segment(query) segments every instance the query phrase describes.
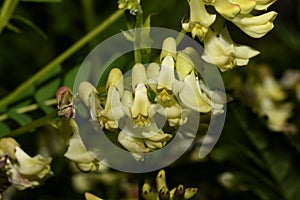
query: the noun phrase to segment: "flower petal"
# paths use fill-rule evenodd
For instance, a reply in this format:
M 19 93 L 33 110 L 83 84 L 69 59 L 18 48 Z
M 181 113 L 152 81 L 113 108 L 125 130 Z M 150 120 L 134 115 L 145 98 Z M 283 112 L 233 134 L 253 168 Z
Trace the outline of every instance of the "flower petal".
M 196 82 L 196 78 L 193 72 L 185 78 L 184 81 L 185 84 L 184 88 L 179 94 L 180 99 L 183 103 L 185 105 L 189 108 L 196 111 L 205 113 L 210 111 L 211 109 L 211 107 L 203 100 L 201 96 L 201 92 L 198 87 Z

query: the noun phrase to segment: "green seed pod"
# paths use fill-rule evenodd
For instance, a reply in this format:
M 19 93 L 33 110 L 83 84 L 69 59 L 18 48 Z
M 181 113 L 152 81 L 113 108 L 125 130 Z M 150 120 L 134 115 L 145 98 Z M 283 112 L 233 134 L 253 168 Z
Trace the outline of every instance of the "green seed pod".
M 144 200 L 157 200 L 156 194 L 154 192 L 151 187 L 148 183 L 144 183 L 143 187 L 142 188 L 142 193 L 141 195 Z
M 160 191 L 164 186 L 167 187 L 166 183 L 166 179 L 165 172 L 163 169 L 161 169 L 158 174 L 156 178 L 156 187 L 157 191 L 161 192 Z
M 196 195 L 196 194 L 198 190 L 198 188 L 186 188 L 184 194 L 184 199 L 186 199 L 184 200 L 189 199 Z
M 162 200 L 169 200 L 170 198 L 170 193 L 168 188 L 166 187 L 168 186 L 163 186 L 159 191 L 159 199 Z

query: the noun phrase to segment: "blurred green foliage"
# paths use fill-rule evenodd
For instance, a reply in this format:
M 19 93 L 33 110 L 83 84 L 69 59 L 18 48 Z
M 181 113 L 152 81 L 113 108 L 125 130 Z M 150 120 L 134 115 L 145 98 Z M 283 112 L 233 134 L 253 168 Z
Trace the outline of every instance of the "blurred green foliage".
M 263 119 L 259 119 L 251 110 L 236 100 L 229 103 L 226 124 L 219 141 L 212 153 L 204 160 L 197 162 L 189 162 L 183 157 L 166 169 L 169 185 L 174 187 L 181 183 L 193 187 L 199 187 L 200 192 L 195 199 L 206 199 L 210 200 L 221 199 L 251 199 L 293 200 L 300 199 L 300 142 L 299 131 L 293 135 L 288 135 L 273 132 L 267 129 Z M 7 28 L 3 30 L 0 36 L 0 98 L 4 97 L 25 81 L 54 58 L 74 43 L 117 9 L 117 1 L 74 0 L 48 1 L 37 0 L 19 1 Z M 125 15 L 118 20 L 81 49 L 74 54 L 52 72 L 42 77 L 36 85 L 26 90 L 17 101 L 5 108 L 0 108 L 0 112 L 7 113 L 6 119 L 0 122 L 0 136 L 7 134 L 12 130 L 19 128 L 54 111 L 56 106 L 45 105 L 45 100 L 54 98 L 56 89 L 61 85 L 67 85 L 72 86 L 72 82 L 79 66 L 90 50 L 103 40 L 127 28 L 126 23 L 129 19 Z M 261 51 L 261 55 L 254 59 L 251 64 L 263 63 L 272 67 L 276 77 L 280 77 L 286 69 L 300 69 L 300 1 L 286 0 L 280 0 L 271 7 L 280 14 L 275 21 L 275 28 L 271 33 L 259 40 L 252 39 L 242 33 L 234 27 L 230 29 L 237 42 L 242 41 L 251 45 Z M 52 166 L 55 176 L 46 181 L 45 185 L 37 189 L 20 192 L 16 192 L 13 199 L 83 199 L 83 195 L 74 190 L 72 183 L 73 173 L 68 163 L 61 154 L 54 154 Z M 166 1 L 156 0 L 149 1 L 145 0 L 142 4 L 145 17 L 152 13 L 151 26 L 163 27 L 181 31 L 181 21 L 188 16 L 188 6 L 186 1 L 170 0 Z M 46 125 L 16 137 L 24 148 L 33 154 L 37 151 L 40 137 L 59 134 L 53 127 Z M 121 199 L 124 194 L 124 189 L 122 184 L 109 186 L 99 183 L 93 188 L 93 193 L 106 198 Z M 144 174 L 132 174 L 118 173 L 137 183 L 145 178 L 156 176 L 156 172 Z M 223 172 L 231 172 L 234 177 L 230 187 L 225 187 L 218 181 L 220 176 Z M 25 114 L 17 114 L 15 109 L 36 103 L 40 108 Z M 300 126 L 299 101 L 294 100 L 296 105 L 292 122 Z M 132 57 L 119 61 L 125 64 L 132 62 Z M 242 68 L 233 73 L 243 74 L 248 68 Z M 6 2 L 0 0 L 0 5 Z

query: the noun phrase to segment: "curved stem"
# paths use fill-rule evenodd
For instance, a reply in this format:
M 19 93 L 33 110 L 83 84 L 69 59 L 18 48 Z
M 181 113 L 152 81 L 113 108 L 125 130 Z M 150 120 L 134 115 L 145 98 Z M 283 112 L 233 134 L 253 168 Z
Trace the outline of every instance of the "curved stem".
M 80 39 L 70 47 L 50 62 L 43 68 L 29 79 L 22 84 L 18 87 L 11 93 L 0 101 L 0 108 L 6 107 L 7 106 L 16 100 L 18 96 L 19 95 L 43 76 L 63 62 L 73 54 L 81 48 L 95 37 L 100 33 L 105 30 L 108 26 L 112 24 L 119 18 L 123 15 L 123 11 L 119 10 L 116 10 L 111 16 L 104 20 L 104 21 L 91 31 Z

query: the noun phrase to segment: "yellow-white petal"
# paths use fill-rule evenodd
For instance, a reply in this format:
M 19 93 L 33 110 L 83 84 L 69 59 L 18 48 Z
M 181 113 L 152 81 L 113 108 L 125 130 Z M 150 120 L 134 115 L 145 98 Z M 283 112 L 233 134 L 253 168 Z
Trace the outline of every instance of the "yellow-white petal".
M 232 3 L 228 0 L 215 0 L 214 3 L 209 4 L 214 6 L 217 12 L 226 18 L 233 18 L 238 15 L 241 11 L 240 5 Z
M 149 125 L 150 121 L 149 110 L 151 103 L 149 100 L 146 87 L 143 83 L 139 83 L 135 89 L 135 93 L 133 102 L 131 108 L 130 107 L 131 112 L 131 116 L 135 123 L 136 124 L 139 126 L 145 126 Z
M 17 169 L 20 174 L 27 175 L 34 175 L 38 176 L 39 174 L 40 173 L 45 170 L 48 171 L 45 173 L 49 173 L 51 172 L 50 167 L 51 158 L 46 159 L 40 156 L 41 157 L 37 157 L 33 158 L 26 154 L 21 148 L 17 146 L 15 155 L 17 160 L 18 166 L 18 168 Z
M 249 13 L 255 8 L 256 4 L 256 0 L 231 0 L 230 2 L 234 4 L 240 5 L 239 6 L 241 10 L 240 13 L 244 14 L 248 14 Z
M 174 65 L 174 61 L 170 55 L 167 55 L 163 60 L 161 66 L 160 74 L 159 75 L 157 79 L 157 84 L 158 89 L 166 88 L 168 90 L 172 90 L 172 83 L 175 82 L 176 78 L 175 80 Z
M 132 75 L 131 73 L 132 81 L 132 89 L 134 90 L 139 83 L 143 83 L 145 84 L 147 80 L 147 77 L 146 70 L 143 64 L 139 63 L 138 63 L 134 65 L 132 69 Z
M 74 133 L 70 140 L 68 149 L 64 156 L 71 160 L 75 162 L 82 163 L 88 163 L 93 162 L 96 160 L 92 153 L 86 149 L 80 136 L 79 133 Z
M 121 102 L 120 95 L 120 94 L 116 87 L 112 86 L 110 86 L 108 90 L 106 104 L 105 103 L 105 108 L 102 112 L 101 110 L 101 115 L 102 115 L 108 119 L 110 121 L 117 121 L 124 116 L 123 106 Z
M 196 78 L 193 72 L 189 75 L 185 77 L 184 82 L 185 83 L 184 88 L 179 94 L 180 99 L 183 103 L 185 105 L 189 108 L 196 111 L 206 113 L 210 111 L 211 109 L 211 107 L 203 100 L 201 96 L 201 92 L 198 87 L 196 82 Z
M 176 65 L 175 66 L 177 74 L 178 74 L 179 80 L 183 80 L 187 75 L 193 71 L 194 71 L 195 64 L 194 64 L 192 59 L 189 54 L 184 51 L 179 51 L 177 55 Z
M 160 60 L 162 60 L 168 55 L 172 56 L 173 59 L 176 60 L 176 51 L 177 53 L 176 46 L 177 46 L 176 43 L 175 39 L 171 37 L 166 38 L 164 41 L 163 41 L 161 54 L 160 55 Z
M 258 16 L 254 16 L 250 14 L 240 14 L 233 19 L 231 21 L 237 26 L 244 32 L 250 36 L 254 38 L 258 38 L 262 37 L 274 28 L 273 22 L 277 15 L 276 11 L 272 11 Z
M 118 136 L 118 142 L 130 152 L 133 153 L 144 153 L 149 152 L 149 148 L 148 148 L 145 146 L 143 138 L 134 137 L 125 133 L 126 132 L 121 131 Z
M 0 141 L 0 149 L 1 149 L 3 153 L 9 153 L 9 155 L 10 159 L 16 160 L 14 159 L 16 159 L 15 154 L 15 149 L 18 145 L 19 148 L 20 146 L 16 140 L 10 137 L 6 138 L 2 138 Z
M 203 26 L 208 27 L 215 21 L 217 15 L 208 13 L 205 7 L 205 5 L 203 1 L 201 0 L 189 0 L 190 14 L 190 22 L 194 22 L 198 23 Z
M 124 88 L 124 84 L 123 75 L 120 69 L 118 68 L 112 68 L 110 72 L 107 79 L 106 86 L 107 91 L 110 86 L 115 86 L 118 90 L 120 94 L 121 95 L 122 95 Z

